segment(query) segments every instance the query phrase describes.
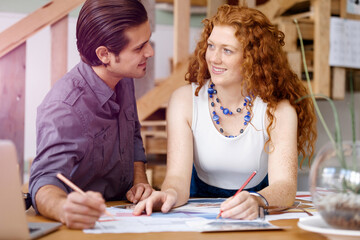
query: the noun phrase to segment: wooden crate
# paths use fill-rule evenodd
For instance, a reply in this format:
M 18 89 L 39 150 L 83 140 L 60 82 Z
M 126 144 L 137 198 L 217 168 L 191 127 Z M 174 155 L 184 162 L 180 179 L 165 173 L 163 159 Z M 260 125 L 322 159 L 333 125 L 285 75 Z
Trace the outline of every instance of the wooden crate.
M 207 4 L 207 0 L 191 0 L 191 5 L 196 6 L 206 6 Z M 173 4 L 174 2 L 174 0 L 156 0 L 156 3 L 169 3 Z

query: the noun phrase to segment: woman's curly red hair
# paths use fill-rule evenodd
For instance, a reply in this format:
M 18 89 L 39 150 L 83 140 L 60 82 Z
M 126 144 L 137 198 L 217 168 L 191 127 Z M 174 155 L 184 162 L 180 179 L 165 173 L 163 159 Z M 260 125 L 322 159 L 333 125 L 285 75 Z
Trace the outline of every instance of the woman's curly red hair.
M 267 131 L 269 136 L 275 120 L 273 113 L 279 101 L 287 99 L 296 110 L 298 118 L 298 153 L 302 156 L 301 165 L 307 154 L 310 160 L 314 153 L 314 147 L 317 135 L 316 126 L 316 117 L 312 100 L 309 97 L 299 102 L 295 101 L 308 94 L 307 89 L 297 75 L 292 71 L 288 62 L 287 57 L 282 48 L 284 44 L 284 33 L 280 31 L 258 10 L 245 7 L 233 6 L 225 4 L 219 8 L 216 15 L 208 19 L 203 20 L 204 28 L 202 32 L 201 37 L 191 58 L 186 76 L 186 80 L 190 82 L 197 82 L 199 85 L 195 93 L 197 96 L 200 89 L 210 77 L 205 58 L 207 47 L 207 41 L 215 25 L 225 25 L 234 27 L 236 30 L 235 35 L 243 47 L 243 54 L 244 58 L 242 66 L 243 82 L 244 92 L 251 93 L 255 96 L 259 96 L 264 102 L 268 104 L 267 113 L 269 124 Z M 271 142 L 271 138 L 268 139 L 267 145 Z

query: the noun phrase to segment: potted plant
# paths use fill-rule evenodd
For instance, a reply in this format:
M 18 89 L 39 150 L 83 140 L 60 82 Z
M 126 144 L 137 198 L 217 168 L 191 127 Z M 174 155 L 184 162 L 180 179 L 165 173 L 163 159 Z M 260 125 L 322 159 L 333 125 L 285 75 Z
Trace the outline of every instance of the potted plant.
M 350 89 L 351 95 L 350 110 L 352 122 L 352 140 L 348 141 L 343 141 L 337 111 L 334 103 L 329 97 L 318 94 L 314 94 L 311 85 L 308 71 L 305 59 L 305 54 L 303 42 L 299 26 L 296 18 L 294 21 L 296 25 L 299 37 L 304 68 L 310 94 L 301 98 L 298 101 L 308 97 L 312 98 L 318 117 L 324 128 L 329 138 L 329 143 L 322 147 L 318 152 L 310 169 L 310 189 L 315 206 L 323 219 L 332 227 L 344 229 L 360 230 L 360 141 L 356 141 L 355 124 L 353 82 L 352 76 L 350 76 Z M 328 101 L 331 106 L 334 115 L 335 127 L 335 132 L 334 137 L 329 129 L 317 104 L 315 97 L 322 98 Z

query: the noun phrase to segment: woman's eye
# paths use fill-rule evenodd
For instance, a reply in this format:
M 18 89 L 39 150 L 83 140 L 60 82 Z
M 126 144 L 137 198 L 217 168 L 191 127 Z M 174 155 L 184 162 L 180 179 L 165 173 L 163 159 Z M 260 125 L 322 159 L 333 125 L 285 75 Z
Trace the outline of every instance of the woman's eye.
M 214 47 L 215 46 L 209 43 L 208 44 L 208 48 L 213 49 Z
M 231 54 L 232 52 L 232 51 L 228 49 L 224 49 L 224 52 L 227 54 Z

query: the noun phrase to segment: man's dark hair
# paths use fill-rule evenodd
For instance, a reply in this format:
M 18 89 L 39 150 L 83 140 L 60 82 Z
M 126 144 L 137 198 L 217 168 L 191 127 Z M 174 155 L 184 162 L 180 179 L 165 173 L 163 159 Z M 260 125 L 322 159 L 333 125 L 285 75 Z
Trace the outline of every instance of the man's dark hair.
M 147 21 L 147 13 L 142 3 L 138 0 L 87 0 L 81 9 L 78 17 L 76 30 L 77 46 L 79 52 L 82 60 L 86 63 L 92 66 L 97 66 L 103 64 L 98 58 L 95 51 L 99 46 L 104 46 L 111 52 L 118 55 L 122 49 L 126 47 L 130 40 L 126 37 L 125 32 L 129 28 L 138 26 Z

